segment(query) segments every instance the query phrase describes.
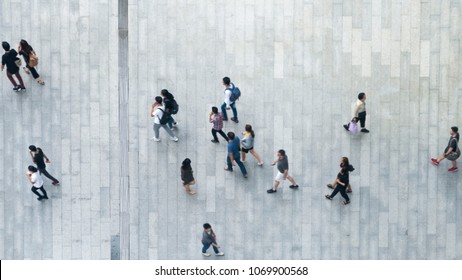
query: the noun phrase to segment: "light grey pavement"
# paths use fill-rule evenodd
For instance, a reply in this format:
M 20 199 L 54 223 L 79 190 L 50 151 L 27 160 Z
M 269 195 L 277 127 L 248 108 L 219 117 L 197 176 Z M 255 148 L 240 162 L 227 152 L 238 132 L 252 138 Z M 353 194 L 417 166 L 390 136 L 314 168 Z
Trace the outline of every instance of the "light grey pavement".
M 4 0 L 0 7 L 0 40 L 7 40 L 15 47 L 22 37 L 29 41 L 40 57 L 39 71 L 47 83 L 43 88 L 22 72 L 28 91 L 18 94 L 13 92 L 3 71 L 0 83 L 0 259 L 202 259 L 200 240 L 203 222 L 211 223 L 226 254 L 225 259 L 462 259 L 462 182 L 460 173 L 448 174 L 449 161 L 434 168 L 428 159 L 441 153 L 447 143 L 449 126 L 462 126 L 462 18 L 462 0 L 427 1 L 405 0 L 362 1 L 202 0 L 128 0 L 128 59 L 120 49 L 119 1 L 115 0 Z M 256 134 L 255 148 L 266 163 L 260 168 L 252 156 L 247 159 L 248 180 L 238 172 L 224 172 L 226 145 L 212 145 L 208 115 L 211 105 L 221 105 L 223 99 L 222 76 L 229 76 L 243 91 L 237 104 L 240 124 L 226 123 L 226 131 L 242 132 L 245 124 L 253 124 Z M 168 88 L 176 97 L 181 109 L 177 116 L 180 142 L 172 142 L 162 130 L 160 143 L 153 142 L 152 120 L 149 116 L 150 106 L 162 88 Z M 62 182 L 56 189 L 45 179 L 50 200 L 39 204 L 31 192 L 25 173 L 31 161 L 26 149 L 30 143 L 42 147 L 53 162 L 46 168 Z M 356 169 L 349 178 L 353 186 L 350 205 L 342 206 L 340 195 L 330 202 L 322 197 L 330 191 L 325 186 L 338 173 L 338 160 L 347 155 Z M 286 182 L 276 194 L 267 194 L 277 170 L 269 165 L 279 148 L 287 150 L 292 175 L 301 187 L 294 192 Z M 366 91 L 369 135 L 349 136 L 341 126 L 351 118 L 352 105 L 359 91 Z M 179 167 L 186 156 L 191 159 L 197 183 L 197 196 L 188 196 L 180 184 Z M 119 105 L 124 70 L 122 58 L 128 62 L 128 103 Z M 128 129 L 128 150 L 119 138 Z

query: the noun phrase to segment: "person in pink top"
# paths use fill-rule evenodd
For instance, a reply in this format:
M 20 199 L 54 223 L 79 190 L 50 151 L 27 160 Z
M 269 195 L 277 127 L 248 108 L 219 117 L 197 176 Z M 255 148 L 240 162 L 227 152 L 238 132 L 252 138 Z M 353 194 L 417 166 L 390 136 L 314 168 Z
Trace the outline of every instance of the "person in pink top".
M 213 124 L 212 130 L 211 131 L 214 138 L 214 139 L 210 141 L 214 143 L 219 143 L 218 136 L 217 138 L 217 133 L 219 133 L 228 143 L 228 138 L 226 134 L 223 131 L 223 117 L 222 113 L 219 113 L 217 107 L 212 107 L 212 112 L 210 112 L 209 117 L 209 122 Z

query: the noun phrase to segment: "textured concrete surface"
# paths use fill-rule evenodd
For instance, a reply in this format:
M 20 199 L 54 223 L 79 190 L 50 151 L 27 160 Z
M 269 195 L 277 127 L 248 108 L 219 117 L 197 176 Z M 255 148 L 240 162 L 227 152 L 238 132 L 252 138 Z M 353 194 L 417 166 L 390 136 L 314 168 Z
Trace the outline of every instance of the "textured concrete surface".
M 396 1 L 224 0 L 128 1 L 128 102 L 119 102 L 123 61 L 119 9 L 119 2 L 114 0 L 34 1 L 5 0 L 0 8 L 0 39 L 10 41 L 14 47 L 21 38 L 27 39 L 40 56 L 39 70 L 47 83 L 43 88 L 22 73 L 28 92 L 14 94 L 4 72 L 0 79 L 0 259 L 202 259 L 200 240 L 203 222 L 210 222 L 228 259 L 462 259 L 462 185 L 459 174 L 447 174 L 448 161 L 435 168 L 428 159 L 440 153 L 447 143 L 449 126 L 462 125 L 462 104 L 461 17 L 462 1 Z M 256 133 L 255 148 L 266 163 L 260 168 L 252 156 L 247 159 L 248 179 L 242 178 L 240 172 L 224 172 L 226 145 L 212 145 L 207 115 L 212 105 L 221 105 L 223 98 L 221 79 L 228 75 L 243 90 L 238 106 L 240 124 L 225 123 L 225 131 L 241 132 L 247 123 L 253 125 Z M 169 89 L 180 103 L 178 143 L 171 142 L 163 130 L 159 144 L 150 140 L 153 134 L 149 110 L 154 98 L 163 87 Z M 50 201 L 37 203 L 24 174 L 31 161 L 26 149 L 30 143 L 43 148 L 52 161 L 47 169 L 63 183 L 56 189 L 45 179 Z M 340 196 L 329 202 L 322 197 L 330 191 L 324 186 L 337 174 L 340 156 L 348 156 L 356 169 L 349 178 L 353 186 L 350 205 L 342 206 Z M 293 192 L 285 182 L 277 194 L 267 194 L 265 190 L 271 187 L 277 169 L 268 165 L 281 147 L 288 152 L 291 173 L 301 188 Z M 353 102 L 360 91 L 367 92 L 368 135 L 350 136 L 341 127 L 351 116 Z M 197 196 L 187 196 L 181 185 L 178 169 L 185 156 L 191 159 L 197 183 Z M 122 148 L 120 139 L 128 128 L 128 149 Z M 118 114 L 128 109 L 128 120 Z

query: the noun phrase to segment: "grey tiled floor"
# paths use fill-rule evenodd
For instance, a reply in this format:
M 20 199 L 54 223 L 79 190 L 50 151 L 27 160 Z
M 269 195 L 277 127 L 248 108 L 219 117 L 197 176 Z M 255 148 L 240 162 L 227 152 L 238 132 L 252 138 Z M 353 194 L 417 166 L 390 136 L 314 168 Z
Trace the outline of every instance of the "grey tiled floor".
M 129 193 L 121 192 L 121 153 L 119 139 L 118 1 L 5 0 L 0 7 L 0 39 L 10 41 L 14 47 L 21 38 L 28 39 L 40 56 L 39 70 L 47 83 L 43 88 L 24 75 L 27 93 L 13 94 L 4 72 L 0 79 L 0 259 L 111 259 L 111 239 L 122 234 L 124 259 L 201 259 L 199 242 L 202 222 L 212 223 L 227 259 L 462 259 L 462 185 L 459 174 L 447 174 L 448 161 L 436 168 L 429 163 L 429 158 L 441 152 L 447 142 L 449 126 L 462 124 L 461 1 L 393 1 L 363 1 L 193 0 L 128 1 L 129 67 L 128 146 Z M 259 168 L 251 156 L 248 160 L 249 179 L 243 179 L 240 172 L 224 173 L 225 144 L 212 145 L 207 116 L 210 106 L 222 104 L 222 76 L 229 76 L 244 92 L 238 106 L 240 124 L 226 123 L 226 130 L 241 132 L 245 124 L 253 124 L 256 134 L 255 148 L 267 163 Z M 153 133 L 149 116 L 150 105 L 161 88 L 167 88 L 176 95 L 179 105 L 179 143 L 171 142 L 162 131 L 160 144 L 150 141 Z M 51 200 L 37 203 L 24 174 L 30 161 L 27 151 L 28 144 L 41 145 L 53 162 L 47 169 L 63 183 L 58 189 L 45 182 Z M 340 156 L 348 156 L 356 169 L 350 176 L 354 191 L 351 206 L 342 206 L 340 197 L 331 202 L 322 197 L 329 191 L 324 187 L 336 174 Z M 276 172 L 269 164 L 278 148 L 287 149 L 291 172 L 301 187 L 295 192 L 285 183 L 277 194 L 266 194 Z M 348 136 L 341 126 L 351 117 L 352 103 L 360 91 L 366 92 L 370 135 Z M 179 180 L 179 167 L 185 156 L 192 159 L 199 195 L 186 195 Z M 128 218 L 120 214 L 121 205 L 130 212 Z

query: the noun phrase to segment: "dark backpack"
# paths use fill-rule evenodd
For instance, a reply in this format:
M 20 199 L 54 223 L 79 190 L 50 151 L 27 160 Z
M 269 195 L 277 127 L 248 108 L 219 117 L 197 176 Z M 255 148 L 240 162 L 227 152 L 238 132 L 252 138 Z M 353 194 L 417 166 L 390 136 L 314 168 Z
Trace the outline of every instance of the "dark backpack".
M 241 94 L 241 93 L 240 89 L 233 84 L 230 85 L 234 86 L 229 90 L 231 90 L 230 101 L 233 102 L 234 102 L 240 98 Z
M 169 113 L 168 113 L 163 110 L 159 108 L 159 111 L 160 109 L 163 113 L 162 118 L 160 118 L 158 117 L 159 120 L 161 125 L 163 125 L 167 124 L 170 116 Z
M 179 107 L 179 106 L 175 99 L 168 99 L 164 100 L 166 108 L 169 114 L 173 114 L 173 115 L 178 113 Z

